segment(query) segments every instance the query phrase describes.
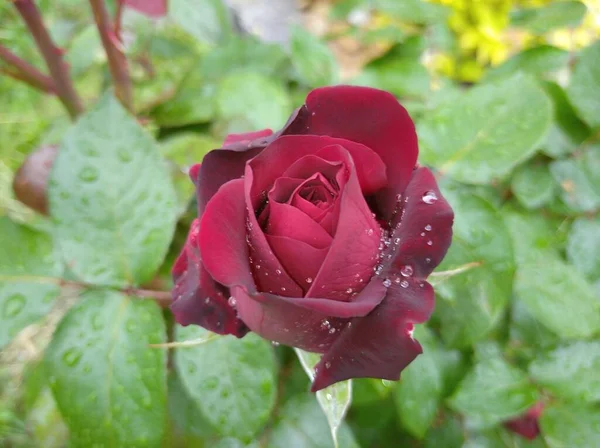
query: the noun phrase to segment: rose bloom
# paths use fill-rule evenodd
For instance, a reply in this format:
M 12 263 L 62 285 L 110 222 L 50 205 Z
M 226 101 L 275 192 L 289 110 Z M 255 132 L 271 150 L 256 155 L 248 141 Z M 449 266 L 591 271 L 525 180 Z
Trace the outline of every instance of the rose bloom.
M 425 280 L 443 258 L 451 242 L 453 211 L 441 195 L 431 170 L 417 165 L 418 146 L 414 124 L 405 109 L 388 92 L 362 87 L 340 86 L 316 89 L 307 96 L 306 104 L 295 111 L 281 131 L 266 130 L 227 136 L 222 148 L 208 152 L 201 165 L 192 166 L 189 173 L 197 189 L 198 219 L 193 222 L 185 245 L 173 268 L 174 283 L 172 310 L 178 323 L 199 325 L 213 332 L 241 337 L 251 330 L 268 340 L 322 354 L 311 390 L 316 391 L 348 378 L 369 377 L 397 380 L 401 372 L 423 349 L 412 336 L 414 324 L 428 320 L 434 308 L 434 289 Z
M 511 431 L 527 439 L 532 440 L 536 438 L 540 434 L 539 419 L 543 411 L 544 406 L 542 402 L 538 402 L 528 410 L 525 414 L 520 416 L 505 423 L 505 427 Z

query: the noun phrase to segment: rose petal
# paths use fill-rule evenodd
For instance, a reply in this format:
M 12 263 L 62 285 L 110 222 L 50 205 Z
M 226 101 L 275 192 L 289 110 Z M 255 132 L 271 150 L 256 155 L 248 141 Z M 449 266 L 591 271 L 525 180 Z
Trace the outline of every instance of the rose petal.
M 368 377 L 395 380 L 399 378 L 400 372 L 422 352 L 420 344 L 412 338 L 413 324 L 424 322 L 429 318 L 434 307 L 434 290 L 427 282 L 417 282 L 413 280 L 409 282 L 409 286 L 405 288 L 396 283 L 392 283 L 383 302 L 365 317 L 351 319 L 351 326 L 346 327 L 317 365 L 315 378 L 311 390 L 314 392 L 325 388 L 337 382 L 352 378 Z
M 380 209 L 386 212 L 384 218 L 389 219 L 387 211 L 393 209 L 396 193 L 404 190 L 409 181 L 413 169 L 417 161 L 418 149 L 415 127 L 408 113 L 390 93 L 366 87 L 348 86 L 332 86 L 313 90 L 306 99 L 306 105 L 297 112 L 297 116 L 282 131 L 282 135 L 302 135 L 306 134 L 325 135 L 349 140 L 363 144 L 377 153 L 387 168 L 388 188 L 377 195 Z
M 303 242 L 318 249 L 328 248 L 332 242 L 332 238 L 322 227 L 306 214 L 298 209 L 286 204 L 282 204 L 275 202 L 271 202 L 270 213 L 267 226 L 265 232 L 269 235 L 286 237 Z M 281 260 L 283 258 L 277 257 Z
M 167 11 L 167 0 L 122 0 L 124 4 L 130 8 L 134 9 L 141 13 L 154 18 L 158 18 L 166 15 Z
M 257 131 L 245 133 L 228 134 L 223 144 L 223 149 L 227 149 L 235 151 L 245 151 L 255 146 L 259 147 L 264 144 L 265 146 L 269 140 L 268 137 L 273 136 L 273 132 L 270 128 Z
M 350 300 L 352 293 L 363 288 L 368 282 L 372 274 L 379 250 L 380 227 L 373 217 L 371 212 L 363 196 L 356 176 L 352 159 L 346 150 L 339 146 L 329 146 L 323 153 L 338 160 L 343 160 L 350 173 L 349 178 L 339 200 L 340 209 L 338 223 L 330 250 L 308 294 L 309 296 L 340 300 Z
M 228 290 L 214 281 L 203 267 L 197 243 L 199 228 L 199 223 L 196 219 L 192 224 L 187 241 L 173 268 L 173 279 L 175 285 L 173 289 L 173 301 L 171 309 L 178 324 L 186 326 L 192 324 L 199 325 L 218 334 L 232 334 L 238 337 L 244 336 L 249 330 L 241 320 L 237 318 L 237 313 L 228 303 Z
M 236 298 L 238 312 L 240 316 L 249 327 L 264 338 L 313 352 L 322 353 L 326 351 L 348 325 L 348 318 L 359 316 L 365 316 L 372 312 L 383 299 L 386 293 L 386 288 L 379 283 L 371 283 L 357 296 L 353 302 L 343 302 L 327 299 L 286 297 L 265 293 L 250 294 L 242 288 L 233 288 L 232 293 Z
M 267 241 L 277 257 L 281 262 L 286 271 L 294 279 L 296 283 L 302 287 L 304 294 L 309 289 L 312 282 L 324 260 L 329 250 L 329 245 L 323 248 L 318 248 L 301 241 L 281 236 L 266 235 Z M 306 279 L 310 279 L 309 283 Z
M 286 177 L 282 177 L 277 179 L 276 180 L 272 188 L 269 192 L 269 199 L 272 201 L 282 203 L 288 203 L 294 192 L 304 181 L 303 179 L 299 179 Z
M 295 207 L 303 212 L 317 222 L 320 223 L 321 221 L 327 213 L 330 213 L 335 204 L 332 204 L 329 208 L 325 209 L 320 208 L 298 195 L 294 195 L 291 200 L 291 205 Z M 329 229 L 324 229 L 330 234 L 331 236 L 331 232 Z M 324 228 L 323 226 L 320 227 Z
M 280 292 L 286 295 L 299 296 L 303 294 L 302 289 L 292 278 L 286 271 L 279 259 L 274 255 L 273 251 L 269 245 L 255 215 L 255 205 L 251 200 L 251 187 L 254 181 L 253 172 L 251 168 L 247 165 L 244 186 L 244 191 L 247 213 L 247 243 L 253 265 L 254 280 L 259 290 L 264 291 Z M 260 270 L 255 268 L 257 265 L 261 266 Z
M 198 168 L 190 169 L 190 175 L 197 189 L 198 216 L 202 216 L 207 203 L 214 195 L 222 185 L 234 179 L 237 179 L 243 176 L 246 162 L 258 154 L 261 150 L 257 148 L 242 152 L 220 149 L 209 152 L 203 159 L 202 163 Z
M 523 415 L 521 416 L 506 422 L 505 425 L 506 428 L 527 439 L 532 440 L 538 436 L 540 432 L 539 423 L 539 419 L 544 407 L 543 402 L 538 402 Z
M 414 171 L 410 182 L 404 194 L 405 200 L 404 210 L 391 223 L 396 228 L 391 238 L 400 240 L 393 257 L 395 267 L 400 269 L 404 266 L 411 266 L 417 278 L 426 278 L 443 259 L 451 243 L 454 214 L 450 206 L 441 194 L 434 176 L 428 168 L 419 168 Z M 395 223 L 403 215 L 397 228 Z
M 254 174 L 254 183 L 252 187 L 251 197 L 255 205 L 276 179 L 283 176 L 290 177 L 285 174 L 292 164 L 307 155 L 315 154 L 323 148 L 332 145 L 339 145 L 343 147 L 364 166 L 357 171 L 362 188 L 367 192 L 375 191 L 386 185 L 385 167 L 378 156 L 371 150 L 363 145 L 342 139 L 338 139 L 325 136 L 317 136 L 307 135 L 297 136 L 291 135 L 278 138 L 268 146 L 257 156 L 253 158 L 249 165 Z M 334 162 L 338 160 L 327 159 Z
M 217 282 L 230 287 L 234 285 L 243 285 L 252 292 L 255 288 L 250 269 L 248 247 L 246 243 L 246 210 L 244 200 L 244 179 L 238 179 L 227 183 L 220 188 L 207 205 L 200 222 L 199 245 L 205 268 Z
M 329 161 L 315 155 L 309 154 L 295 161 L 282 175 L 286 177 L 305 179 L 312 177 L 316 173 L 322 173 L 326 179 L 335 179 L 341 165 L 338 161 Z

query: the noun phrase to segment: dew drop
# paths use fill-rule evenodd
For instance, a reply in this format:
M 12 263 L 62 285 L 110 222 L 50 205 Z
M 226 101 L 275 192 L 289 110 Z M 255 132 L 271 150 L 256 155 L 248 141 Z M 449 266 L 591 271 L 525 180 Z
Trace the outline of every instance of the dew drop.
M 256 263 L 255 267 L 258 271 L 259 270 L 261 269 L 261 265 L 257 264 Z
M 5 303 L 3 309 L 3 313 L 6 318 L 14 317 L 20 313 L 24 307 L 26 303 L 26 299 L 24 295 L 20 294 L 14 294 L 8 298 Z
M 330 328 L 329 330 L 329 334 L 334 334 L 336 331 L 336 329 L 334 328 Z
M 435 203 L 438 199 L 437 194 L 433 191 L 428 191 L 423 194 L 422 198 L 423 202 L 430 205 Z
M 63 361 L 69 366 L 75 366 L 79 361 L 81 357 L 81 353 L 78 349 L 74 348 L 71 348 L 66 351 L 63 355 Z
M 130 162 L 133 158 L 132 154 L 130 152 L 127 148 L 122 148 L 118 150 L 118 157 L 121 161 L 125 163 Z
M 231 296 L 228 300 L 228 303 L 231 307 L 235 307 L 237 303 L 235 297 Z
M 313 281 L 314 280 L 310 277 L 309 277 L 305 279 L 306 283 L 311 284 Z
M 431 262 L 431 258 L 425 258 L 425 262 L 428 264 L 432 263 Z
M 401 287 L 406 289 L 407 287 L 408 289 L 409 284 L 410 283 L 406 280 L 402 280 L 400 284 Z
M 326 319 L 324 319 L 321 323 L 321 327 L 324 328 L 329 328 L 330 326 L 330 322 Z
M 383 281 L 383 285 L 387 288 L 389 288 L 390 287 L 392 283 L 390 279 L 386 279 Z
M 284 292 L 286 291 L 286 288 L 285 287 L 281 287 L 281 291 Z
M 400 237 L 399 239 L 398 237 L 394 239 L 394 244 L 397 245 L 400 243 Z
M 271 344 L 275 347 L 279 346 L 280 344 L 280 343 L 275 341 L 271 341 Z
M 427 243 L 428 246 L 432 246 L 433 244 L 432 240 L 428 240 Z
M 428 224 L 429 225 L 427 225 L 423 228 L 427 231 L 431 231 L 432 230 L 432 226 Z
M 282 271 L 278 269 L 275 271 L 277 275 L 281 275 L 282 273 Z
M 325 368 L 328 369 L 331 367 L 331 363 L 330 362 L 326 362 L 325 364 Z
M 96 168 L 89 166 L 84 168 L 80 171 L 79 176 L 80 180 L 84 181 L 85 182 L 92 182 L 98 179 L 98 172 Z
M 209 304 L 211 300 L 209 297 L 206 297 L 204 301 L 205 304 Z
M 353 291 L 353 289 L 352 288 L 348 288 L 346 291 L 347 294 L 351 294 Z
M 374 232 L 374 230 L 370 228 L 371 229 L 367 229 L 366 232 L 368 236 L 372 236 Z
M 410 265 L 406 265 L 401 268 L 400 272 L 403 277 L 408 277 L 412 276 L 414 271 L 412 266 Z
M 326 399 L 329 401 L 331 401 L 333 398 L 332 394 L 328 393 L 326 395 Z
M 419 235 L 422 237 L 424 237 L 426 235 L 425 232 L 423 232 Z

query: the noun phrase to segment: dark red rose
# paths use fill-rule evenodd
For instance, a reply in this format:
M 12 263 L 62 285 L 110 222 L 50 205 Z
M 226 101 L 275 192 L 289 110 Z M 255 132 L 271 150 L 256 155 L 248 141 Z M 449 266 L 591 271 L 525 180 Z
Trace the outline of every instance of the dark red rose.
M 207 154 L 202 163 L 189 170 L 197 189 L 199 218 L 194 222 L 187 243 L 173 269 L 175 284 L 172 309 L 180 325 L 198 324 L 214 332 L 242 337 L 249 329 L 269 340 L 323 354 L 311 390 L 316 391 L 343 380 L 362 376 L 397 380 L 400 373 L 423 349 L 412 337 L 413 325 L 428 320 L 434 307 L 434 290 L 425 280 L 442 259 L 451 243 L 453 212 L 440 193 L 432 172 L 416 164 L 418 151 L 415 128 L 406 110 L 387 92 L 361 87 L 340 86 L 314 89 L 280 132 L 263 131 L 228 136 L 223 147 Z
M 543 403 L 538 402 L 523 415 L 505 423 L 505 427 L 517 434 L 527 439 L 532 440 L 536 438 L 540 433 L 539 424 L 539 418 L 543 410 Z

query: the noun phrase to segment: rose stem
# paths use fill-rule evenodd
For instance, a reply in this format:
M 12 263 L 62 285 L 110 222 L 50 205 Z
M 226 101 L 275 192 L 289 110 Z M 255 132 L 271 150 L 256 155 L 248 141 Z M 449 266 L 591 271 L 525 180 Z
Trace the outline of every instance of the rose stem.
M 74 87 L 68 71 L 68 65 L 63 61 L 62 52 L 53 42 L 43 22 L 43 20 L 33 0 L 14 0 L 13 3 L 26 24 L 37 45 L 44 59 L 49 70 L 50 74 L 54 81 L 56 93 L 68 112 L 70 116 L 74 119 L 84 111 L 83 105 Z
M 127 109 L 133 112 L 133 94 L 126 57 L 120 48 L 120 42 L 111 25 L 111 20 L 109 16 L 103 0 L 90 0 L 91 5 L 94 17 L 99 33 L 103 45 L 107 56 L 109 68 L 115 87 L 116 96 Z
M 122 18 L 124 7 L 124 0 L 117 0 L 117 7 L 115 17 L 114 33 L 119 41 L 121 41 L 121 34 L 120 36 L 122 25 Z
M 2 69 L 2 73 L 6 74 L 6 75 L 30 85 L 32 87 L 47 93 L 56 94 L 56 91 L 54 81 L 48 76 L 42 73 L 35 67 L 18 56 L 5 47 L 0 44 L 0 59 L 13 68 L 15 70 L 6 69 Z

